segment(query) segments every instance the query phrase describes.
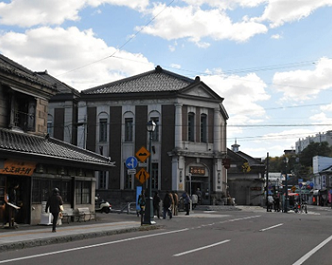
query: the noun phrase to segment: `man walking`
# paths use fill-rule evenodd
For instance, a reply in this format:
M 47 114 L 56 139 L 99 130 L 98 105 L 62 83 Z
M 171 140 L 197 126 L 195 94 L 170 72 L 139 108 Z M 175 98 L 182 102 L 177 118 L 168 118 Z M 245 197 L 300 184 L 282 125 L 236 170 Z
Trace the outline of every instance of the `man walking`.
M 46 213 L 48 212 L 48 208 L 50 208 L 50 212 L 52 213 L 53 217 L 53 221 L 52 232 L 56 232 L 56 226 L 58 219 L 60 211 L 60 206 L 63 205 L 62 197 L 59 194 L 59 190 L 58 188 L 54 188 L 53 191 L 53 193 L 49 198 L 46 205 L 45 211 Z
M 163 202 L 163 219 L 166 219 L 166 216 L 167 212 L 170 218 L 171 220 L 172 216 L 172 211 L 171 209 L 172 201 L 169 194 L 169 191 L 167 191 L 164 197 Z
M 186 214 L 184 215 L 189 215 L 189 210 L 190 206 L 189 208 L 190 204 L 190 199 L 187 193 L 187 192 L 184 191 L 182 195 L 182 197 L 185 207 Z
M 174 216 L 178 215 L 178 201 L 179 203 L 178 195 L 174 190 L 173 193 L 173 199 L 174 203 L 173 208 L 173 214 Z

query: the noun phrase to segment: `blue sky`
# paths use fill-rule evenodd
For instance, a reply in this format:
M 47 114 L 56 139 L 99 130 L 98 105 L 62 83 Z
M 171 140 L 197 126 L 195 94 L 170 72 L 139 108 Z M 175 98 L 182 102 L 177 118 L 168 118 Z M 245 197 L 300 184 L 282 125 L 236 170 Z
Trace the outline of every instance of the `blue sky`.
M 166 1 L 148 0 L 8 0 L 0 2 L 0 52 L 6 56 L 34 71 L 46 71 L 76 89 L 82 90 L 154 69 L 158 65 L 170 71 L 193 78 L 198 76 L 224 99 L 224 104 L 229 115 L 227 144 L 229 148 L 236 141 L 240 146 L 240 150 L 254 157 L 281 156 L 285 149 L 291 149 L 299 139 L 332 129 L 332 0 L 170 0 Z

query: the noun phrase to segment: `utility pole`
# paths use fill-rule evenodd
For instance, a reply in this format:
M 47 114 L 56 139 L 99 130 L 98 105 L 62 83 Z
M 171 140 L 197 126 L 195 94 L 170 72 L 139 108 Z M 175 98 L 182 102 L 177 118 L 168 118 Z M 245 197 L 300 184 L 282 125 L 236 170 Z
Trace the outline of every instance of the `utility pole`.
M 269 189 L 268 191 L 269 179 L 269 153 L 267 153 L 266 164 L 266 203 L 267 213 L 268 211 L 268 193 Z

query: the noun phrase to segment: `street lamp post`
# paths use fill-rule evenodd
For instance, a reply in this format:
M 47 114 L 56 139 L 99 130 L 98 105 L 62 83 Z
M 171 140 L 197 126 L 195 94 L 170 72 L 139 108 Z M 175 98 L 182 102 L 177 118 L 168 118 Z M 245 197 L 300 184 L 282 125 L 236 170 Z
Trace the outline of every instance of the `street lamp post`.
M 288 180 L 287 171 L 288 157 L 285 156 L 283 162 L 284 160 L 285 168 L 285 196 L 284 209 L 284 213 L 287 213 L 288 211 Z
M 156 126 L 155 122 L 152 120 L 150 120 L 147 124 L 147 130 L 149 133 L 149 150 L 150 156 L 148 162 L 148 172 L 150 175 L 150 177 L 148 179 L 148 192 L 146 200 L 146 207 L 144 217 L 144 224 L 152 224 L 153 214 L 153 207 L 152 188 L 152 166 L 151 159 L 152 155 L 151 153 L 152 145 L 151 147 L 152 139 L 152 134 L 155 130 Z
M 192 211 L 192 184 L 191 186 L 192 175 L 190 172 L 188 175 L 189 180 L 189 184 L 190 196 L 190 211 Z

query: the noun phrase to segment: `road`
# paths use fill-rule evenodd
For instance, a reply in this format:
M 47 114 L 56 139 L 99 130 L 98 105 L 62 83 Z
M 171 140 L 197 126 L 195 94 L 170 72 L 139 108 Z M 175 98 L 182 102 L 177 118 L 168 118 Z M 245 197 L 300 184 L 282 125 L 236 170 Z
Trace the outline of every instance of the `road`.
M 53 265 L 58 264 L 75 264 L 79 265 L 104 264 L 121 264 L 125 265 L 142 264 L 162 265 L 167 264 L 206 264 L 210 265 L 217 264 L 230 265 L 239 264 L 252 265 L 267 264 L 271 265 L 290 264 L 297 265 L 301 264 L 310 265 L 332 265 L 332 212 L 327 210 L 314 211 L 310 209 L 309 214 L 279 213 L 268 213 L 264 211 L 254 211 L 206 212 L 200 212 L 196 211 L 194 215 L 186 216 L 182 215 L 171 219 L 156 221 L 160 224 L 165 225 L 163 229 L 141 232 L 122 234 L 85 240 L 63 244 L 57 244 L 10 252 L 0 253 L 0 264 L 30 265 L 41 264 Z

